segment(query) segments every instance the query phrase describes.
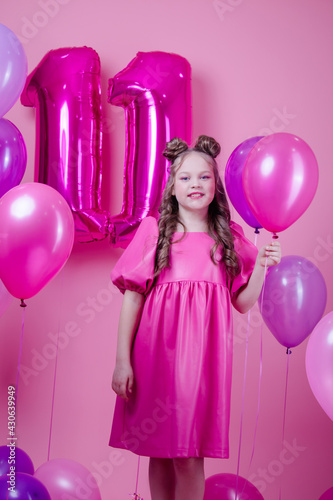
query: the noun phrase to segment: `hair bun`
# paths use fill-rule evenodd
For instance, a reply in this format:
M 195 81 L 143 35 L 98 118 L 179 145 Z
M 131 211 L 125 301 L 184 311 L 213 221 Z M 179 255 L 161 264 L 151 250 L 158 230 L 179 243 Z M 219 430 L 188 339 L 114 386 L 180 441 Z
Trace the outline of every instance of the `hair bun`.
M 173 138 L 170 142 L 168 142 L 164 151 L 163 154 L 168 160 L 172 162 L 182 153 L 188 149 L 188 146 L 186 142 L 181 139 L 176 137 L 177 138 Z
M 198 138 L 194 147 L 194 150 L 200 151 L 205 153 L 209 155 L 214 158 L 215 158 L 220 154 L 221 148 L 220 144 L 213 138 L 205 135 L 200 135 Z

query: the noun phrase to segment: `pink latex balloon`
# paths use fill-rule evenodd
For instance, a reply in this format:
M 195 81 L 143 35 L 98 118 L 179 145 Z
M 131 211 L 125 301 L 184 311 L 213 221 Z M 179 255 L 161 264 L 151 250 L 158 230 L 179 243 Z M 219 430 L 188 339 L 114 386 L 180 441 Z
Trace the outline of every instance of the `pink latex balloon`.
M 331 487 L 322 494 L 318 500 L 333 500 L 333 487 Z
M 243 186 L 245 195 L 252 212 L 264 228 L 273 233 L 285 230 L 299 218 L 309 206 L 316 192 L 319 177 L 317 161 L 313 152 L 306 142 L 296 136 L 286 133 L 277 133 L 265 137 L 256 143 L 248 155 L 243 172 Z
M 242 180 L 244 166 L 248 155 L 252 148 L 262 137 L 253 137 L 242 142 L 231 154 L 228 160 L 225 171 L 225 186 L 229 197 L 232 204 L 247 224 L 254 228 L 258 229 L 262 227 L 252 213 L 245 197 Z
M 50 494 L 52 500 L 63 500 L 63 498 L 93 500 L 101 500 L 100 492 L 96 480 L 89 470 L 79 463 L 75 461 L 67 459 L 53 459 L 41 465 L 36 471 L 34 476 L 45 485 Z
M 27 73 L 27 59 L 21 43 L 15 34 L 8 28 L 4 25 L 0 23 L 0 117 L 1 117 L 10 110 L 18 98 L 24 86 Z
M 133 236 L 133 231 L 144 217 L 151 215 L 156 217 L 164 185 L 168 174 L 167 170 L 168 162 L 162 155 L 166 143 L 175 137 L 179 137 L 190 143 L 191 138 L 191 93 L 190 82 L 191 68 L 187 60 L 176 54 L 160 52 L 139 52 L 126 68 L 109 80 L 109 95 L 108 99 L 110 103 L 124 108 L 126 121 L 126 152 L 124 170 L 123 206 L 121 213 L 111 219 L 110 230 L 112 242 L 129 241 Z
M 306 351 L 306 372 L 310 387 L 319 404 L 333 422 L 333 312 L 330 312 L 319 321 L 309 338 Z
M 264 498 L 256 487 L 250 482 L 243 477 L 227 473 L 212 475 L 206 479 L 205 488 L 204 500 L 237 500 L 260 500 L 264 500 Z
M 66 200 L 73 211 L 78 241 L 90 241 L 103 239 L 108 235 L 109 213 L 101 209 L 101 184 L 102 178 L 101 149 L 102 145 L 101 120 L 100 60 L 98 55 L 93 49 L 86 47 L 78 48 L 61 48 L 48 52 L 39 64 L 29 76 L 21 96 L 22 105 L 37 108 L 36 132 L 35 180 L 55 188 Z
M 25 142 L 18 128 L 10 121 L 3 118 L 0 121 L 0 197 L 7 191 L 21 182 L 26 168 L 27 156 Z
M 57 274 L 67 261 L 72 249 L 74 238 L 74 228 L 73 217 L 68 205 L 62 196 L 54 189 L 46 185 L 37 183 L 27 183 L 13 188 L 0 199 L 0 277 L 8 290 L 14 296 L 21 299 L 26 299 L 35 295 Z
M 324 313 L 327 297 L 327 290 L 324 278 L 320 271 L 311 261 L 299 256 L 284 256 L 278 265 L 269 268 L 263 290 L 264 294 L 262 302 L 262 292 L 258 301 L 261 313 L 266 324 L 279 343 L 286 347 L 293 347 L 298 345 L 308 337 Z

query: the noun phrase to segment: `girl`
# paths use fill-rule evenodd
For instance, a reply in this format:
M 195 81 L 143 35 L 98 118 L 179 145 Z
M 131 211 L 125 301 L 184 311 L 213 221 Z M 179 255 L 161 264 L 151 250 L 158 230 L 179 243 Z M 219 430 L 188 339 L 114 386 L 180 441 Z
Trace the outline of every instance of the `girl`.
M 230 213 L 215 159 L 220 152 L 220 146 L 212 137 L 200 136 L 192 150 L 184 142 L 177 138 L 168 143 L 163 155 L 171 161 L 170 174 L 162 198 L 159 222 L 150 216 L 143 220 L 134 238 L 119 260 L 112 273 L 112 281 L 125 294 L 120 316 L 115 370 L 113 375 L 112 388 L 118 395 L 109 445 L 128 449 L 138 454 L 150 457 L 149 476 L 152 500 L 202 500 L 205 486 L 203 457 L 229 458 L 228 442 L 232 357 L 232 316 L 231 303 L 239 312 L 246 312 L 258 299 L 264 279 L 265 267 L 278 264 L 281 258 L 280 247 L 277 241 L 259 250 L 246 239 L 240 226 L 230 221 Z

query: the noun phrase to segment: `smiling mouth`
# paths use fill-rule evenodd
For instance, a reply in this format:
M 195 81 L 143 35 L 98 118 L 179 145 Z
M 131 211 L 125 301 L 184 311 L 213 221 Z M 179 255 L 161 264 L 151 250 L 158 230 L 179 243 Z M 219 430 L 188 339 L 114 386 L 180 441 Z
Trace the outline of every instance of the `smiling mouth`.
M 193 193 L 189 195 L 187 195 L 191 198 L 195 199 L 200 198 L 204 196 L 202 193 Z

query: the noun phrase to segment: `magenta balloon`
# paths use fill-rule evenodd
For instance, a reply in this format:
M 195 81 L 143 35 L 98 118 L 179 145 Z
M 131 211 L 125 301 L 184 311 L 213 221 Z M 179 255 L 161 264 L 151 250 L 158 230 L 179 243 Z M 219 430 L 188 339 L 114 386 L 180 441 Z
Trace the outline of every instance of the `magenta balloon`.
M 14 490 L 8 490 L 8 476 L 6 475 L 0 477 L 0 496 L 1 500 L 51 500 L 51 497 L 47 489 L 42 482 L 35 477 L 29 474 L 20 472 L 15 472 L 15 485 L 13 485 Z
M 279 343 L 286 347 L 293 347 L 299 345 L 311 332 L 322 316 L 326 307 L 327 292 L 325 280 L 317 267 L 307 259 L 297 256 L 285 256 L 277 266 L 269 268 L 263 290 L 264 294 L 262 303 L 262 292 L 258 300 L 261 313 L 266 324 Z
M 27 59 L 21 43 L 16 35 L 8 28 L 4 25 L 0 23 L 0 117 L 1 117 L 10 110 L 22 92 L 26 78 L 27 72 Z
M 23 138 L 17 127 L 10 121 L 3 118 L 0 121 L 0 197 L 11 188 L 18 185 L 22 179 L 25 171 L 27 160 L 26 146 Z
M 14 456 L 15 473 L 20 472 L 32 475 L 34 474 L 34 468 L 33 463 L 31 459 L 26 452 L 19 448 L 20 447 L 15 446 L 15 458 Z M 14 458 L 10 456 L 10 447 L 6 446 L 0 446 L 0 476 L 10 473 L 10 465 L 13 465 L 9 462 Z
M 37 116 L 36 125 L 36 164 L 37 180 L 54 188 L 66 199 L 74 214 L 77 240 L 82 241 L 90 241 L 103 239 L 108 235 L 109 213 L 101 209 L 101 189 L 102 173 L 101 150 L 102 144 L 101 111 L 100 64 L 99 56 L 93 49 L 86 47 L 64 48 L 49 51 L 28 78 L 20 100 L 24 106 L 36 107 Z
M 333 487 L 331 487 L 322 494 L 318 500 L 333 500 Z
M 44 484 L 50 493 L 52 500 L 63 500 L 64 498 L 92 500 L 101 500 L 100 492 L 96 480 L 89 470 L 79 463 L 75 461 L 67 459 L 53 459 L 41 465 L 36 471 L 34 476 Z
M 227 473 L 222 473 L 211 476 L 206 479 L 205 488 L 204 500 L 236 500 L 236 492 L 237 494 L 237 500 L 264 500 L 264 498 L 256 487 L 250 482 L 243 477 Z
M 109 95 L 108 99 L 110 103 L 124 108 L 126 120 L 126 152 L 124 170 L 123 206 L 120 214 L 112 218 L 110 228 L 111 237 L 114 242 L 132 239 L 135 229 L 143 218 L 149 215 L 157 216 L 163 188 L 167 178 L 168 161 L 162 156 L 166 143 L 175 137 L 180 137 L 187 142 L 191 142 L 191 93 L 190 82 L 191 68 L 187 60 L 176 54 L 160 52 L 139 52 L 126 68 L 109 80 Z
M 245 197 L 242 180 L 244 166 L 247 156 L 252 148 L 262 137 L 253 137 L 242 142 L 231 154 L 228 160 L 225 171 L 225 186 L 231 202 L 239 214 L 248 225 L 254 228 L 260 228 L 262 227 L 253 214 Z
M 22 299 L 30 298 L 40 291 L 60 270 L 68 259 L 72 249 L 74 238 L 74 226 L 73 217 L 68 205 L 62 196 L 54 189 L 46 185 L 38 183 L 27 183 L 13 188 L 0 199 L 0 277 L 8 290 L 13 296 Z
M 311 389 L 319 404 L 333 422 L 333 311 L 324 316 L 315 327 L 308 341 L 306 352 L 306 370 L 307 376 Z
M 243 172 L 243 185 L 245 196 L 254 215 L 265 229 L 274 233 L 285 230 L 299 218 L 309 206 L 315 194 L 317 188 L 319 175 L 317 162 L 314 154 L 310 147 L 300 138 L 288 133 L 277 133 L 265 137 L 256 143 L 248 155 Z

